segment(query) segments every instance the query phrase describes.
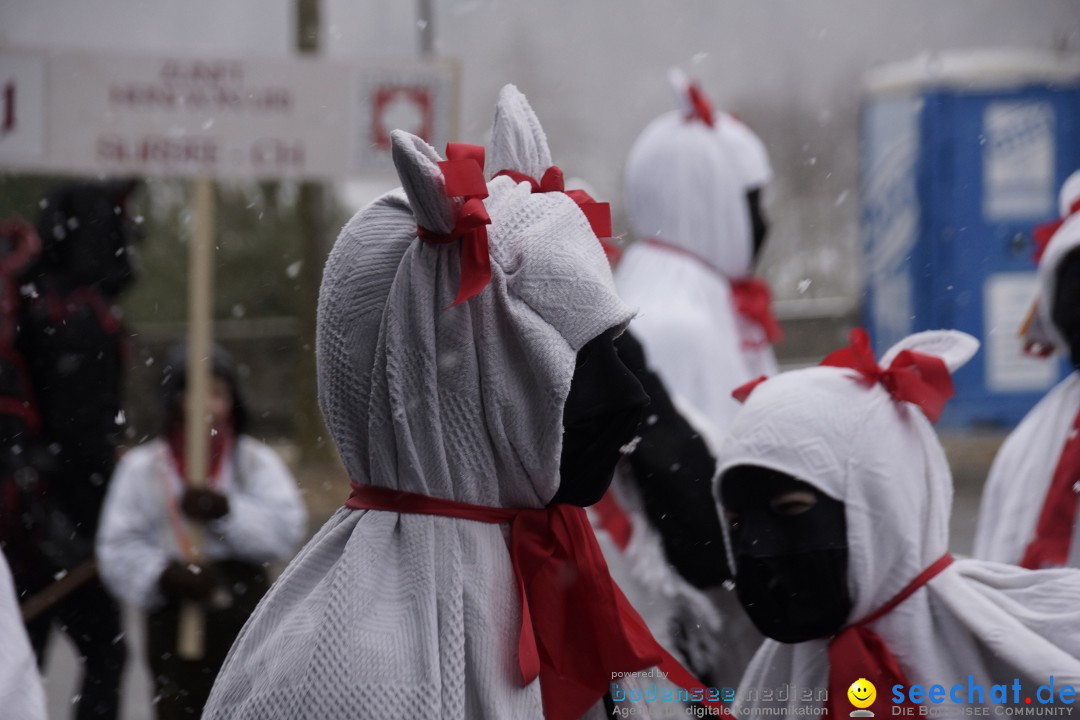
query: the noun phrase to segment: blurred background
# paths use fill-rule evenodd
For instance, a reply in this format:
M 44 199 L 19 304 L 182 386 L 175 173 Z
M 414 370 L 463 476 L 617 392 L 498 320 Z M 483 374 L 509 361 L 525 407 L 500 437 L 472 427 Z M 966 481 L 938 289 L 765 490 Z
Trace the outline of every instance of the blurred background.
M 621 203 L 623 161 L 636 136 L 651 119 L 676 107 L 666 74 L 676 65 L 698 80 L 718 108 L 734 113 L 758 133 L 769 150 L 774 176 L 763 196 L 772 231 L 757 271 L 771 284 L 787 339 L 776 351 L 786 366 L 811 363 L 845 342 L 849 328 L 866 323 L 879 344 L 897 333 L 950 323 L 986 338 L 999 333 L 1005 359 L 958 382 L 962 402 L 942 431 L 957 476 L 956 551 L 969 549 L 979 487 L 1003 434 L 1060 375 L 1061 367 L 1010 365 L 1020 349 L 1012 324 L 1025 309 L 994 310 L 1003 294 L 1021 297 L 1030 286 L 1030 226 L 1055 216 L 1057 187 L 1080 162 L 1080 8 L 1076 0 L 913 0 L 869 3 L 858 0 L 775 0 L 771 2 L 604 0 L 531 3 L 502 0 L 278 0 L 166 3 L 141 0 L 0 0 L 0 85 L 23 88 L 0 135 L 0 217 L 37 218 L 46 193 L 67 178 L 137 177 L 141 182 L 127 209 L 140 237 L 134 249 L 138 280 L 120 300 L 132 347 L 125 404 L 127 441 L 137 445 L 156 427 L 156 388 L 165 348 L 184 337 L 193 177 L 215 180 L 215 338 L 235 354 L 251 408 L 252 433 L 277 448 L 297 474 L 308 502 L 313 533 L 344 498 L 345 483 L 315 406 L 313 364 L 314 312 L 322 264 L 344 220 L 393 185 L 380 133 L 396 125 L 426 130 L 433 144 L 487 141 L 497 90 L 512 81 L 528 96 L 548 135 L 553 155 L 568 176 L 584 177 L 613 206 L 617 234 L 626 228 Z M 226 82 L 204 71 L 292 93 L 291 135 L 275 146 L 251 146 L 251 161 L 217 168 L 146 146 L 145 137 L 183 138 L 244 135 L 244 121 L 215 116 L 213 103 L 185 119 L 136 103 L 124 91 L 173 73 L 190 84 Z M 64 717 L 72 659 L 56 652 L 48 676 L 52 717 Z M 129 664 L 126 718 L 149 718 L 143 669 Z M 1032 198 L 1020 207 L 988 209 L 987 196 L 997 181 Z M 966 150 L 989 144 L 998 152 L 996 170 Z M 280 131 L 256 116 L 252 135 Z M 881 208 L 911 209 L 899 220 Z M 939 253 L 945 237 L 957 253 Z M 100 85 L 110 100 L 90 97 Z M 76 146 L 85 129 L 88 148 Z

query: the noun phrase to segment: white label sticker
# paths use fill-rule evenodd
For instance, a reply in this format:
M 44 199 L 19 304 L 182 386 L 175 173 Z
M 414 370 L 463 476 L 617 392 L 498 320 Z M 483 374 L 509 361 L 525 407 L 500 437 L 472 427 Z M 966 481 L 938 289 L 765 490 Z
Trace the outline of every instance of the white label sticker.
M 1037 293 L 1038 284 L 1034 271 L 992 274 L 984 283 L 984 328 L 987 389 L 993 392 L 1035 391 L 1049 388 L 1058 378 L 1059 363 L 1055 359 L 1039 359 L 1023 354 L 1023 341 L 1018 333 Z
M 988 105 L 984 113 L 983 164 L 983 215 L 988 220 L 1044 217 L 1054 214 L 1054 111 L 1050 104 L 1042 102 L 998 102 Z

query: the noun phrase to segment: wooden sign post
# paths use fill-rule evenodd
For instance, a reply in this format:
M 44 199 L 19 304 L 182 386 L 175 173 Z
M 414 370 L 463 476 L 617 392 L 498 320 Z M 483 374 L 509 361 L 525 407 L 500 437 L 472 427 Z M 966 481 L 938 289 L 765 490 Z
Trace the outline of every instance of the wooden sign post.
M 214 206 L 213 184 L 211 180 L 203 178 L 193 181 L 193 230 L 190 241 L 189 258 L 188 336 L 185 404 L 185 461 L 188 488 L 201 488 L 206 485 L 209 466 L 208 449 L 210 434 L 209 400 L 212 375 L 211 345 L 213 298 Z M 204 653 L 205 618 L 201 609 L 196 603 L 184 602 L 180 608 L 178 652 L 181 658 L 189 660 L 201 659 Z M 202 558 L 203 528 L 197 523 L 187 523 L 192 554 L 187 560 L 194 563 Z

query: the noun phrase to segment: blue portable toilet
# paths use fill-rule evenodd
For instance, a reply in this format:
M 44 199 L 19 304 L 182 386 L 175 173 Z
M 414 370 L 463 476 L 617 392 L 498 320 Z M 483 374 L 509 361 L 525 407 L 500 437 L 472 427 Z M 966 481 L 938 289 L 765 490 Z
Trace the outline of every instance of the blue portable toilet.
M 1057 193 L 1065 178 L 1080 166 L 1080 56 L 1021 50 L 978 50 L 934 55 L 875 69 L 866 76 L 860 120 L 860 184 L 861 228 L 866 270 L 865 322 L 878 354 L 906 335 L 925 329 L 956 328 L 978 337 L 982 344 L 979 354 L 953 377 L 957 395 L 948 405 L 940 424 L 956 427 L 1014 425 L 1070 368 L 1062 357 L 1042 360 L 1023 355 L 1019 331 L 1036 295 L 1032 232 L 1035 225 L 1057 217 Z

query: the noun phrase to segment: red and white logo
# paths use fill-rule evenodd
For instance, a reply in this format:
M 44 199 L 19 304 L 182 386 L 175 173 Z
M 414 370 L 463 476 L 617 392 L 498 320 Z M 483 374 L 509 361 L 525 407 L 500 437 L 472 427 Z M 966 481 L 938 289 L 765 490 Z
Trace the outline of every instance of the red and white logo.
M 383 85 L 375 89 L 373 101 L 372 136 L 373 145 L 381 149 L 388 149 L 390 145 L 390 130 L 395 129 L 405 130 L 430 143 L 433 139 L 434 119 L 433 104 L 429 88 L 418 86 L 396 85 Z

